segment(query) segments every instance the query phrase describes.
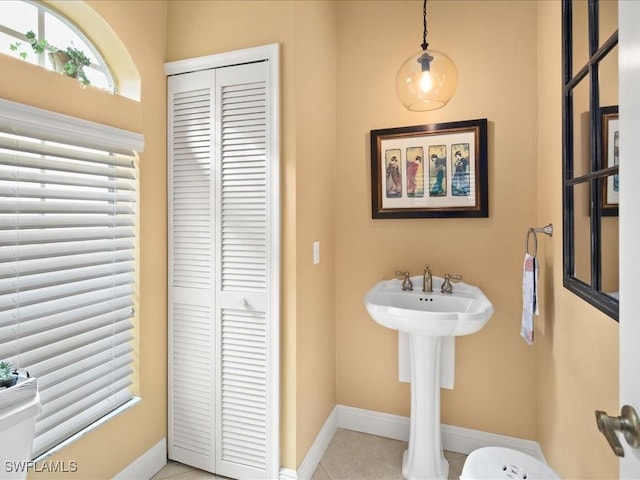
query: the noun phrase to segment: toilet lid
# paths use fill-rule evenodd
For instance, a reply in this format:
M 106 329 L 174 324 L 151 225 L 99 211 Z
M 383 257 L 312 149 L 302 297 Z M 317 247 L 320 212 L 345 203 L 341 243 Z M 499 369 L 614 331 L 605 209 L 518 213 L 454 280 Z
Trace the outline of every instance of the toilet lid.
M 498 447 L 485 447 L 474 451 L 467 457 L 460 478 L 462 480 L 560 480 L 559 476 L 545 464 L 531 456 L 515 450 Z

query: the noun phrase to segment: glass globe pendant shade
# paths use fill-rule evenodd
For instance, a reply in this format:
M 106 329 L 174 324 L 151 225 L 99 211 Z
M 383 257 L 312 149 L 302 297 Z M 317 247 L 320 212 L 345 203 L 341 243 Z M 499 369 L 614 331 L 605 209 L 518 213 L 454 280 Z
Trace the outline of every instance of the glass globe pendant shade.
M 444 53 L 434 50 L 421 50 L 410 57 L 403 63 L 396 77 L 396 92 L 401 102 L 411 111 L 423 111 L 434 110 L 445 106 L 454 94 L 457 86 L 457 70 L 452 60 Z

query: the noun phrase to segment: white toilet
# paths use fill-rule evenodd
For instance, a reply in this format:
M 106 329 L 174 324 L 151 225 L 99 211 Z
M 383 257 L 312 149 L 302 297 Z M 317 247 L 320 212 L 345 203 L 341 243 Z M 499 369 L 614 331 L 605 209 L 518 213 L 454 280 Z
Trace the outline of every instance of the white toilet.
M 484 447 L 471 452 L 465 461 L 461 475 L 459 480 L 499 480 L 503 479 L 512 480 L 562 480 L 555 472 L 545 464 L 531 456 L 515 450 L 499 447 Z

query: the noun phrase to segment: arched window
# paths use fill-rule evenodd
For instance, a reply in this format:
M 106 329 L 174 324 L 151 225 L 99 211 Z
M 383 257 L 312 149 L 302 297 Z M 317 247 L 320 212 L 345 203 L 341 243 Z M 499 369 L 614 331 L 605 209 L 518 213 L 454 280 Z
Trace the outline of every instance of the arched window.
M 91 63 L 83 69 L 90 84 L 112 92 L 116 91 L 115 81 L 104 59 L 97 49 L 83 32 L 67 18 L 41 2 L 7 0 L 0 0 L 0 52 L 21 57 L 30 62 L 51 70 L 55 70 L 49 55 L 34 53 L 27 37 L 27 32 L 33 32 L 37 39 L 45 39 L 48 44 L 56 47 L 60 50 L 64 50 L 70 47 L 82 51 Z

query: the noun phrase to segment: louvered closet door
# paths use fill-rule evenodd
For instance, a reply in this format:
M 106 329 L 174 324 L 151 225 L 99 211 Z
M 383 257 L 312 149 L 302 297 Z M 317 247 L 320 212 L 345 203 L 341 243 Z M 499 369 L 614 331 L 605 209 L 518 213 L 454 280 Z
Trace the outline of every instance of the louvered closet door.
M 170 230 L 170 397 L 169 458 L 228 477 L 242 479 L 273 479 L 278 477 L 278 371 L 277 342 L 279 317 L 277 313 L 278 285 L 278 165 L 273 159 L 272 98 L 269 94 L 269 62 L 258 62 L 169 77 L 170 128 L 169 164 Z
M 215 342 L 215 254 L 214 245 L 215 227 L 213 150 L 214 128 L 214 70 L 169 78 L 168 133 L 169 263 L 169 458 L 215 473 L 215 403 L 216 365 Z
M 216 75 L 216 117 L 220 121 L 216 139 L 216 151 L 220 159 L 216 164 L 216 229 L 219 235 L 216 247 L 216 296 L 217 335 L 219 339 L 217 383 L 218 402 L 216 406 L 219 422 L 217 434 L 217 473 L 234 478 L 271 478 L 269 453 L 278 450 L 272 443 L 276 437 L 271 430 L 269 414 L 274 408 L 270 394 L 271 375 L 278 364 L 271 364 L 269 338 L 270 323 L 279 319 L 269 318 L 270 281 L 269 252 L 272 248 L 269 236 L 271 217 L 270 165 L 268 161 L 271 147 L 268 134 L 269 106 L 267 91 L 267 64 L 263 62 L 218 69 Z

